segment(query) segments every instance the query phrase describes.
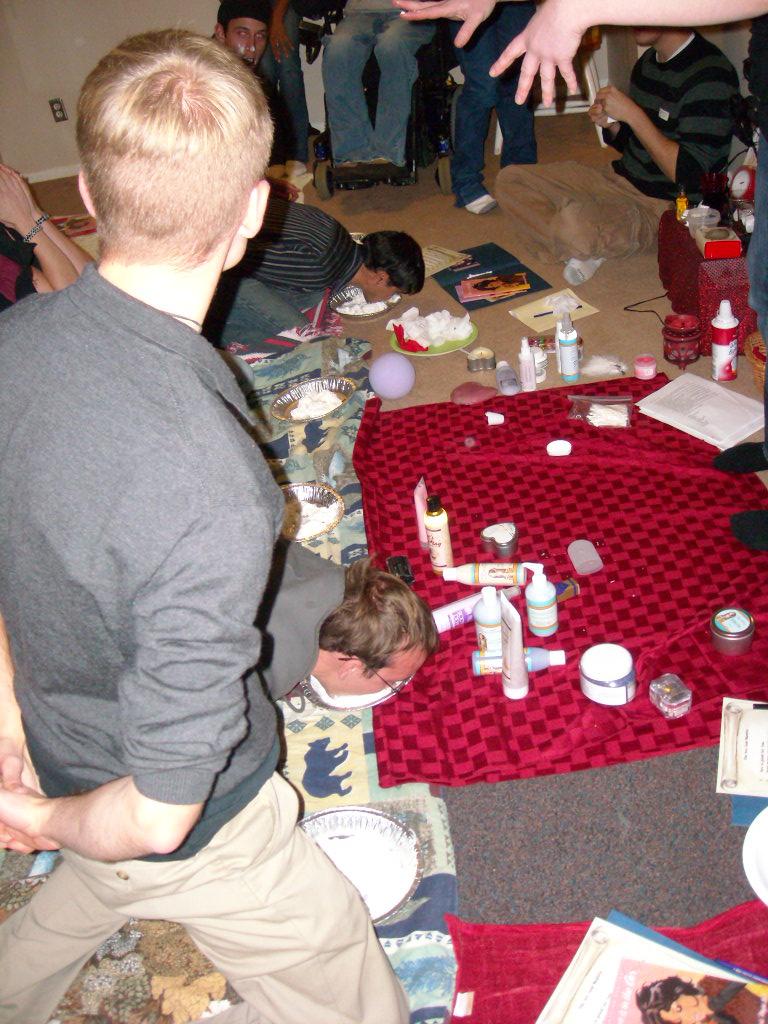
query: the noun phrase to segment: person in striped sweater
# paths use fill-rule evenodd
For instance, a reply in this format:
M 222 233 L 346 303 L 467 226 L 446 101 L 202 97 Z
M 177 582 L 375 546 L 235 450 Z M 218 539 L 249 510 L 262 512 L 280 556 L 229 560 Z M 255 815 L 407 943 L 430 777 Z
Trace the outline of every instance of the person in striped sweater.
M 565 264 L 564 277 L 574 285 L 588 279 L 606 258 L 627 256 L 655 248 L 660 215 L 683 186 L 692 203 L 701 199 L 700 180 L 704 173 L 726 170 L 733 128 L 732 101 L 739 91 L 737 72 L 722 52 L 699 34 L 686 28 L 635 28 L 637 45 L 649 47 L 634 66 L 628 95 L 611 84 L 600 89 L 588 114 L 593 122 L 603 129 L 605 140 L 622 153 L 610 168 L 598 170 L 571 161 L 527 167 L 510 165 L 501 171 L 496 182 L 497 199 L 504 210 L 512 216 L 533 252 L 544 258 L 548 255 Z

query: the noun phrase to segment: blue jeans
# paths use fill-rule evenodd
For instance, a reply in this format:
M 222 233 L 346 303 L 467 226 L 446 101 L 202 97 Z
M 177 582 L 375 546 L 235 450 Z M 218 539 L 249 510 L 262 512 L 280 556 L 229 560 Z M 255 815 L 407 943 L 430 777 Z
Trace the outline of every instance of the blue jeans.
M 758 165 L 755 195 L 755 224 L 747 255 L 750 286 L 749 303 L 757 315 L 759 329 L 764 341 L 768 342 L 768 139 L 761 134 L 758 156 Z M 768 375 L 766 375 L 764 394 L 765 435 L 764 440 L 764 450 L 768 458 Z
M 308 137 L 309 123 L 299 45 L 299 17 L 290 4 L 285 12 L 284 23 L 287 35 L 293 45 L 291 53 L 278 61 L 268 45 L 259 64 L 259 70 L 269 81 L 277 94 L 278 106 L 276 121 L 276 163 L 291 159 L 306 163 L 308 159 Z
M 411 108 L 411 91 L 418 74 L 416 51 L 434 35 L 434 24 L 409 22 L 399 18 L 399 11 L 380 13 L 352 12 L 341 21 L 332 35 L 326 37 L 323 58 L 323 78 L 334 162 L 361 161 L 384 158 L 399 166 L 405 163 L 406 131 Z M 362 85 L 363 68 L 373 51 L 381 71 L 374 128 L 371 124 Z
M 456 106 L 454 153 L 451 163 L 451 178 L 457 206 L 462 207 L 487 193 L 483 178 L 485 145 L 492 109 L 496 109 L 503 138 L 500 165 L 536 163 L 537 153 L 531 105 L 517 105 L 514 98 L 519 76 L 520 60 L 499 78 L 490 78 L 489 69 L 509 42 L 525 27 L 535 11 L 535 3 L 509 2 L 498 4 L 488 19 L 477 28 L 469 43 L 455 50 L 465 81 Z M 453 41 L 462 24 L 451 21 L 449 25 Z
M 323 288 L 317 292 L 300 292 L 288 289 L 279 290 L 251 278 L 230 278 L 224 277 L 220 283 L 205 322 L 205 336 L 219 348 L 229 348 L 237 354 L 244 355 L 262 352 L 279 353 L 294 347 L 296 342 L 285 339 L 274 345 L 265 344 L 267 339 L 271 339 L 283 331 L 302 326 L 310 323 L 301 311 L 317 304 L 324 295 Z

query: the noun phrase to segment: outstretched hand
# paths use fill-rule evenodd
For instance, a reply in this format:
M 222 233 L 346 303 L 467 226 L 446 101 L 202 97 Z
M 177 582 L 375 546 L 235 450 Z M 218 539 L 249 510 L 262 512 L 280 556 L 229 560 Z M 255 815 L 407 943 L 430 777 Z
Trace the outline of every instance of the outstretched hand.
M 469 41 L 476 28 L 488 17 L 495 7 L 496 0 L 435 0 L 435 2 L 422 2 L 422 0 L 394 0 L 395 6 L 401 8 L 403 18 L 410 20 L 425 20 L 441 17 L 464 22 L 455 39 L 455 45 L 461 47 Z
M 550 106 L 554 102 L 556 77 L 558 70 L 566 83 L 569 93 L 579 92 L 579 86 L 573 66 L 573 59 L 580 45 L 585 26 L 577 22 L 574 11 L 578 9 L 578 4 L 571 4 L 564 7 L 555 0 L 545 0 L 527 25 L 505 49 L 489 70 L 493 77 L 501 74 L 524 53 L 515 100 L 522 105 L 527 98 L 537 71 L 540 75 L 542 99 L 545 106 Z

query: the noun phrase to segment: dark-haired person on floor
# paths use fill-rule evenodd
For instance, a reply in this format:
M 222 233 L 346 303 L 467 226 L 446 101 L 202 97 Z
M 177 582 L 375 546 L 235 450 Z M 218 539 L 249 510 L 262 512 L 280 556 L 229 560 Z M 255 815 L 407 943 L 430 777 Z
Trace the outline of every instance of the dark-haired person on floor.
M 260 233 L 248 242 L 245 256 L 239 265 L 222 276 L 206 324 L 205 334 L 213 343 L 241 357 L 259 353 L 279 353 L 293 346 L 287 339 L 273 340 L 277 334 L 309 324 L 304 312 L 320 302 L 326 293 L 331 296 L 347 286 L 359 286 L 368 302 L 386 300 L 396 293 L 415 294 L 423 288 L 425 272 L 421 248 L 411 236 L 401 231 L 377 231 L 366 235 L 358 244 L 343 225 L 320 209 L 271 197 Z

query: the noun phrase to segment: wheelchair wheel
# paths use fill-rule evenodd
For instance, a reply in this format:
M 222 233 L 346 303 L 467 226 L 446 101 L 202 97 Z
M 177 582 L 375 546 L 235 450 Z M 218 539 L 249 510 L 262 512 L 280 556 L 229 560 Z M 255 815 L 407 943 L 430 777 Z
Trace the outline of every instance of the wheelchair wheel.
M 435 176 L 440 192 L 444 195 L 448 195 L 452 194 L 452 186 L 450 168 L 450 156 L 442 156 L 438 158 Z
M 314 170 L 314 184 L 319 197 L 323 201 L 330 199 L 334 191 L 333 175 L 329 159 L 316 162 Z

